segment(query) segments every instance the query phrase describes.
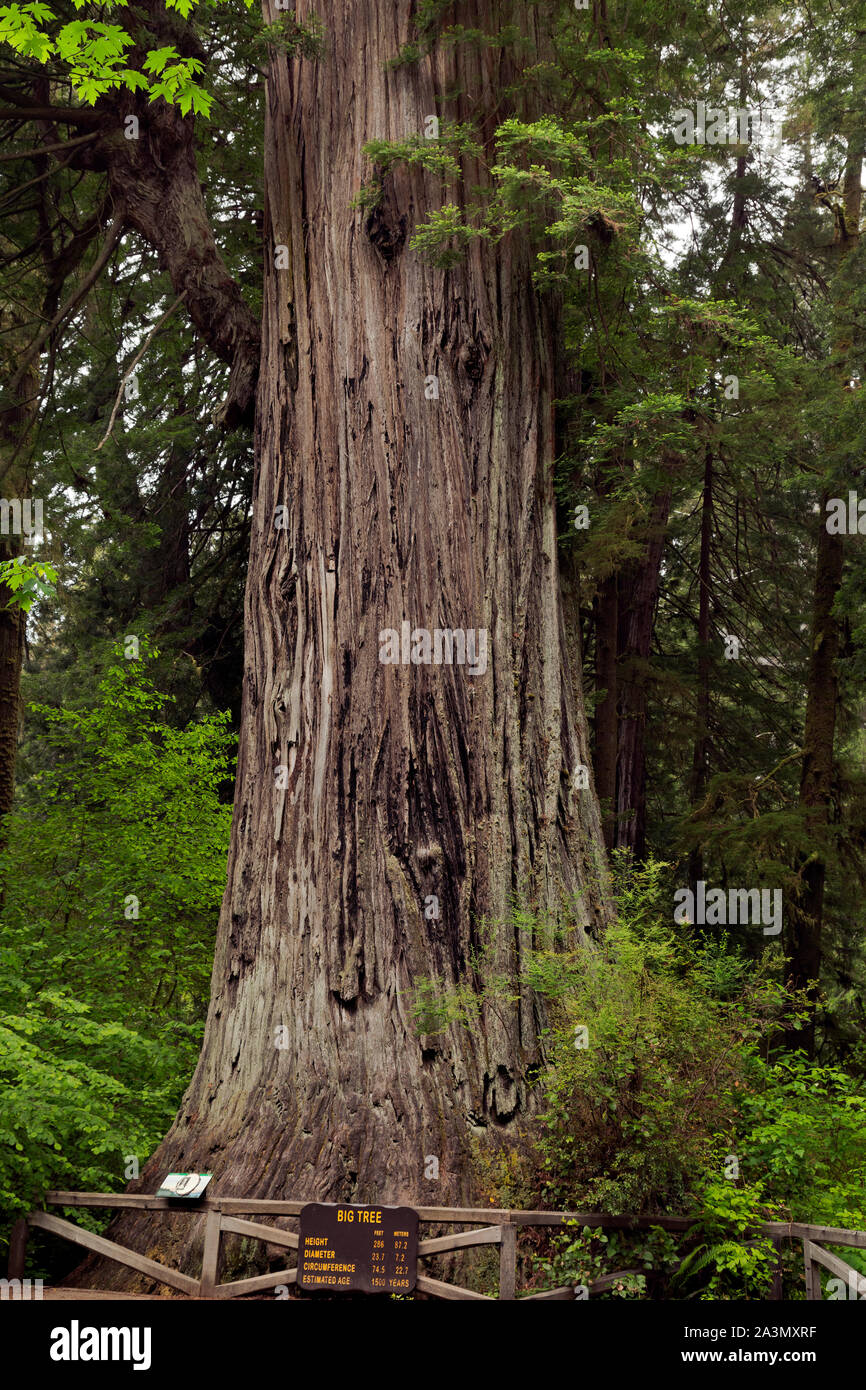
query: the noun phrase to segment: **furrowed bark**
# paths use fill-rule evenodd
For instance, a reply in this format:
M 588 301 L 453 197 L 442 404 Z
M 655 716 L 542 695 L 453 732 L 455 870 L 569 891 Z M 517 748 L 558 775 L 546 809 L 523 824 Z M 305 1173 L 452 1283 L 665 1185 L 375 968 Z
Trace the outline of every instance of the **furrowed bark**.
M 386 179 L 382 204 L 373 218 L 350 207 L 366 173 L 363 142 L 421 132 L 441 90 L 463 83 L 455 118 L 468 118 L 470 99 L 498 110 L 510 73 L 506 59 L 464 47 L 395 71 L 385 63 L 411 35 L 387 0 L 345 6 L 331 0 L 321 8 L 329 51 L 320 63 L 273 60 L 267 100 L 265 303 L 257 417 L 258 463 L 246 608 L 246 670 L 233 834 L 204 1047 L 181 1113 L 137 1185 L 149 1191 L 170 1167 L 213 1169 L 215 1192 L 386 1202 L 469 1199 L 482 1189 L 474 1149 L 516 1137 L 537 1103 L 533 1082 L 545 1012 L 520 980 L 532 946 L 553 944 L 548 921 L 570 907 L 570 942 L 578 944 L 607 918 L 606 880 L 598 808 L 592 792 L 574 790 L 573 770 L 589 761 L 587 727 L 568 661 L 560 600 L 553 484 L 553 319 L 533 289 L 531 249 L 517 232 L 498 245 L 474 244 L 456 269 L 432 269 L 407 247 L 412 231 L 441 200 L 437 184 L 420 171 L 399 169 Z M 466 666 L 382 663 L 380 633 L 406 622 L 416 629 L 487 630 L 487 670 L 471 676 Z M 439 995 L 460 982 L 481 990 L 498 973 L 509 979 L 516 1000 L 489 992 L 476 1025 L 421 1033 L 412 1016 L 414 988 L 427 976 Z M 201 1241 L 129 1213 L 117 1226 L 123 1237 L 192 1267 Z M 509 910 L 515 893 L 535 907 L 541 926 L 517 928 Z M 487 29 L 496 21 L 492 0 L 464 5 L 466 22 Z M 515 6 L 521 25 L 534 34 L 538 14 L 529 4 Z M 275 269 L 273 245 L 290 247 L 290 270 Z M 425 1176 L 430 1155 L 438 1160 L 438 1181 Z M 470 164 L 467 187 L 487 176 Z M 125 1277 L 100 1269 L 100 1283 Z

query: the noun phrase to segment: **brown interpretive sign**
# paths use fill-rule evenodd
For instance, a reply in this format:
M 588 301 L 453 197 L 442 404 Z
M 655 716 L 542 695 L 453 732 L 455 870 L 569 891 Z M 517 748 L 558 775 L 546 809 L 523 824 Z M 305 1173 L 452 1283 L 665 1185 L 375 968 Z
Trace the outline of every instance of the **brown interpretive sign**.
M 367 1206 L 312 1203 L 303 1207 L 300 1213 L 298 1256 L 298 1286 L 303 1290 L 360 1291 L 372 1293 L 406 1293 L 415 1288 L 418 1234 L 418 1214 L 409 1207 Z

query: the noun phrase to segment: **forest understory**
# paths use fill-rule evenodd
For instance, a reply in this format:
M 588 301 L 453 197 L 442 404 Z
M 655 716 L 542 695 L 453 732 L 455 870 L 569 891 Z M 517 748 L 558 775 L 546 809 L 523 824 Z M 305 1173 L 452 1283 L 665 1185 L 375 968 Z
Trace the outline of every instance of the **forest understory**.
M 168 1173 L 211 1173 L 209 1196 L 640 1217 L 643 1229 L 527 1227 L 517 1248 L 517 1289 L 527 1295 L 573 1286 L 606 1301 L 807 1299 L 801 1247 L 773 1243 L 766 1222 L 866 1231 L 866 464 L 863 164 L 866 147 L 866 2 L 475 0 L 186 1 L 0 3 L 0 1248 L 50 1191 L 154 1194 Z M 57 1206 L 58 1214 L 198 1280 L 207 1218 Z M 160 1293 L 156 1280 L 31 1229 L 27 1271 L 55 1286 Z M 501 1253 L 485 1247 L 429 1256 L 427 1276 L 498 1297 Z M 224 1282 L 283 1270 L 287 1251 L 235 1231 L 223 1239 Z M 866 1297 L 866 1240 L 827 1248 L 854 1271 L 850 1288 L 823 1269 L 823 1298 Z

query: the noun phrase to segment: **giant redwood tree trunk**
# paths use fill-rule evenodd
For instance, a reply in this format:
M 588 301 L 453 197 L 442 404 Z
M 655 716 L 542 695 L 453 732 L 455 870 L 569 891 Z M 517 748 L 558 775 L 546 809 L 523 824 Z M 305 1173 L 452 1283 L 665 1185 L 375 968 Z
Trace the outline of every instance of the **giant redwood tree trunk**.
M 314 63 L 274 57 L 267 87 L 264 318 L 257 418 L 258 462 L 246 607 L 245 682 L 233 834 L 203 1051 L 180 1114 L 137 1186 L 149 1191 L 169 1168 L 213 1169 L 215 1192 L 365 1201 L 457 1201 L 479 1195 L 471 1143 L 511 1136 L 533 1107 L 532 1068 L 540 1059 L 541 1007 L 524 987 L 516 1004 L 494 996 L 476 1026 L 419 1034 L 412 1017 L 413 987 L 426 976 L 441 990 L 503 974 L 516 984 L 533 941 L 509 916 L 513 893 L 549 915 L 571 905 L 574 942 L 605 917 L 604 863 L 597 803 L 572 775 L 589 757 L 585 721 L 567 656 L 560 602 L 553 486 L 553 316 L 535 297 L 530 248 L 520 235 L 472 246 L 457 268 L 433 269 L 408 247 L 412 231 L 443 199 L 437 180 L 417 169 L 387 175 L 381 205 L 371 217 L 350 206 L 369 170 L 361 150 L 366 140 L 419 135 L 449 86 L 466 92 L 446 113 L 457 120 L 500 107 L 510 68 L 496 50 L 455 49 L 394 70 L 385 64 L 411 35 L 389 0 L 329 0 L 316 6 L 327 28 L 326 55 Z M 380 632 L 410 629 L 487 630 L 487 665 L 384 664 Z M 150 1217 L 124 1217 L 123 1235 L 163 1251 L 171 1238 Z M 495 0 L 458 5 L 460 22 L 487 30 L 497 27 Z M 530 35 L 538 14 L 530 2 L 514 9 Z M 485 180 L 481 165 L 467 164 L 466 189 Z M 478 971 L 471 954 L 485 938 L 490 946 Z

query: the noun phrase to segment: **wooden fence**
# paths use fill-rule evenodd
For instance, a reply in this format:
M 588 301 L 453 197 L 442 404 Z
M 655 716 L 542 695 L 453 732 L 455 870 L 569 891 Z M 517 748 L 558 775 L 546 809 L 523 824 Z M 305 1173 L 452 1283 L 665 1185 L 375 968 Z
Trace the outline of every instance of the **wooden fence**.
M 44 1230 L 127 1267 L 186 1296 L 201 1299 L 230 1299 L 297 1282 L 296 1267 L 221 1284 L 222 1234 L 235 1234 L 289 1250 L 298 1249 L 298 1235 L 248 1218 L 253 1217 L 298 1217 L 306 1201 L 207 1196 L 184 1208 L 165 1198 L 133 1194 L 58 1192 L 47 1193 L 47 1206 L 167 1211 L 189 1215 L 206 1214 L 201 1278 L 189 1276 L 41 1209 L 18 1221 L 12 1231 L 8 1268 L 8 1280 L 23 1279 L 29 1229 Z M 416 1207 L 420 1223 L 475 1227 L 418 1241 L 417 1290 L 437 1298 L 493 1301 L 489 1296 L 430 1277 L 424 1271 L 423 1260 L 432 1255 L 478 1246 L 499 1246 L 499 1299 L 517 1299 L 517 1244 L 519 1229 L 579 1222 L 582 1227 L 635 1231 L 658 1227 L 671 1232 L 687 1232 L 694 1223 L 683 1217 L 611 1216 L 589 1213 L 434 1207 Z M 769 1299 L 782 1298 L 781 1253 L 783 1240 L 802 1241 L 807 1300 L 822 1298 L 819 1266 L 846 1282 L 853 1297 L 866 1293 L 866 1279 L 818 1243 L 866 1249 L 866 1232 L 797 1223 L 765 1223 L 760 1230 L 771 1237 L 779 1258 Z M 524 1295 L 521 1301 L 574 1300 L 574 1285 Z M 587 1287 L 590 1296 L 607 1290 L 626 1275 L 645 1271 L 623 1270 L 601 1276 Z M 69 1297 L 98 1297 L 98 1292 L 69 1289 Z

